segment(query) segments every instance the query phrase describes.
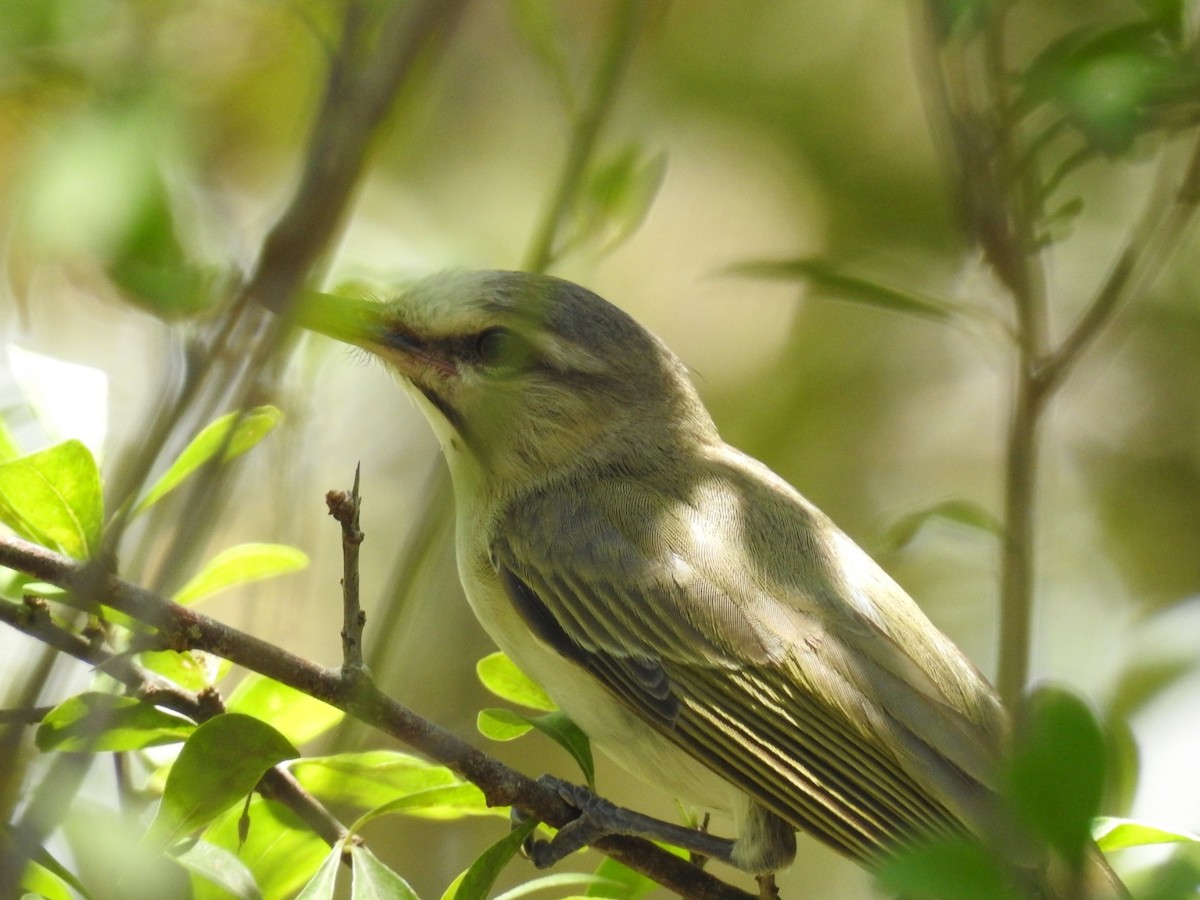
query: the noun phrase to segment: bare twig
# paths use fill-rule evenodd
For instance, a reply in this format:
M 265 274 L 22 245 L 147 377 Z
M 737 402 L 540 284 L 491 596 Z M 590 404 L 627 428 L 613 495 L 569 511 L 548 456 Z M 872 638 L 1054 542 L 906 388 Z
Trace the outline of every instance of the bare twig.
M 353 488 L 350 492 L 330 491 L 325 498 L 330 513 L 341 526 L 343 557 L 343 599 L 344 621 L 341 634 L 343 646 L 343 667 L 359 669 L 363 667 L 362 637 L 366 619 L 360 603 L 359 576 L 359 549 L 364 537 L 360 527 L 361 500 L 359 491 L 361 464 L 356 466 Z
M 168 601 L 140 587 L 105 574 L 102 595 L 105 604 L 155 629 L 165 645 L 177 650 L 201 649 L 267 676 L 325 702 L 402 741 L 477 785 L 492 806 L 510 806 L 559 828 L 576 814 L 554 791 L 503 764 L 383 694 L 363 671 L 325 668 L 192 610 Z M 725 883 L 643 840 L 612 836 L 596 843 L 596 848 L 681 895 L 700 900 L 747 900 L 753 895 Z M 0 564 L 71 591 L 80 585 L 95 584 L 92 567 L 17 538 L 0 538 Z

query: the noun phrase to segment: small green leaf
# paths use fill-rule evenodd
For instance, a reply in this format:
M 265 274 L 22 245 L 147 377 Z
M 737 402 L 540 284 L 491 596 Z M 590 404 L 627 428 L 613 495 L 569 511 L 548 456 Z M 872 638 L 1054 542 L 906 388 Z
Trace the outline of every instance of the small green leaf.
M 333 846 L 318 870 L 297 896 L 295 900 L 334 900 L 337 877 L 341 864 L 344 845 L 344 841 L 337 841 Z
M 608 251 L 633 234 L 646 218 L 665 178 L 667 161 L 666 153 L 647 155 L 638 146 L 628 146 L 613 157 L 595 166 L 590 173 L 583 188 L 577 219 L 576 233 L 568 239 L 567 248 L 571 249 L 592 240 L 603 240 L 603 251 Z
M 358 818 L 351 827 L 351 831 L 358 832 L 369 822 L 387 815 L 402 814 L 433 819 L 458 819 L 470 815 L 503 815 L 503 809 L 489 807 L 482 792 L 476 785 L 466 782 L 459 783 L 415 792 L 392 800 L 371 810 Z
M 1088 707 L 1074 695 L 1060 689 L 1044 687 L 1029 696 L 1018 718 L 1014 751 L 1008 770 L 1008 794 L 1019 819 L 1034 833 L 1060 852 L 1071 865 L 1080 867 L 1091 843 L 1091 823 L 1100 806 L 1105 780 L 1105 745 L 1103 733 Z
M 138 662 L 143 668 L 160 676 L 180 687 L 191 692 L 198 692 L 215 684 L 219 659 L 199 651 L 189 651 L 181 652 L 169 651 L 148 651 L 138 654 Z
M 353 845 L 350 849 L 353 870 L 351 896 L 351 900 L 420 900 L 417 895 L 403 878 L 385 865 L 364 845 Z
M 993 536 L 1003 535 L 1003 525 L 1000 520 L 978 504 L 962 500 L 948 500 L 903 516 L 888 529 L 886 540 L 890 549 L 897 550 L 905 548 L 923 527 L 931 522 L 940 520 L 985 532 Z
M 962 311 L 947 301 L 888 286 L 840 271 L 835 265 L 824 260 L 806 259 L 753 261 L 734 265 L 725 270 L 728 274 L 754 278 L 804 282 L 831 298 L 938 321 L 950 321 Z
M 180 838 L 205 825 L 249 793 L 269 768 L 285 760 L 297 757 L 299 753 L 279 732 L 253 717 L 235 713 L 220 714 L 200 725 L 185 743 L 168 776 L 159 809 L 144 839 L 152 847 L 165 848 Z
M 240 900 L 258 900 L 262 897 L 251 870 L 232 851 L 201 840 L 192 840 L 171 850 L 169 855 L 187 871 L 222 890 L 227 896 Z
M 4 418 L 0 415 L 0 463 L 7 462 L 24 454 L 23 453 L 19 444 Z
M 90 451 L 78 440 L 70 440 L 41 451 L 0 464 L 0 520 L 25 538 L 78 559 L 88 559 L 99 547 L 103 515 L 103 504 L 99 472 Z
M 1134 847 L 1178 843 L 1200 844 L 1200 835 L 1161 828 L 1150 824 L 1134 820 L 1111 817 L 1103 817 L 1096 820 L 1093 830 L 1094 839 L 1103 853 Z
M 556 711 L 558 708 L 541 687 L 517 668 L 517 667 L 504 653 L 496 652 L 485 657 L 478 662 L 476 668 L 479 681 L 495 695 L 512 703 L 547 712 Z
M 204 428 L 179 455 L 168 469 L 150 489 L 134 509 L 134 513 L 140 513 L 163 497 L 218 454 L 223 453 L 221 462 L 226 462 L 254 447 L 277 425 L 281 418 L 281 412 L 273 406 L 260 406 L 242 413 L 229 413 Z
M 259 543 L 248 543 L 232 547 L 216 555 L 191 579 L 172 598 L 181 605 L 186 605 L 230 587 L 246 584 L 303 569 L 308 565 L 308 557 L 300 550 L 287 545 Z
M 243 803 L 237 803 L 216 818 L 203 834 L 204 839 L 233 853 L 253 872 L 260 891 L 266 897 L 286 897 L 294 895 L 318 869 L 329 851 L 328 846 L 291 809 L 254 794 L 247 809 Z M 193 900 L 227 900 L 227 896 L 206 882 L 193 878 Z M 250 827 L 243 842 L 239 833 L 239 824 L 244 808 L 248 814 Z
M 288 686 L 259 674 L 254 673 L 247 676 L 227 700 L 226 707 L 228 712 L 239 712 L 263 720 L 279 731 L 286 739 L 297 746 L 315 738 L 342 720 L 345 714 L 340 710 Z
M 594 763 L 589 739 L 565 713 L 558 711 L 528 718 L 530 724 L 557 743 L 567 751 L 580 767 L 590 788 L 594 788 Z
M 878 871 L 879 883 L 887 894 L 922 898 L 922 900 L 958 900 L 969 897 L 973 900 L 1019 900 L 1020 895 L 1009 882 L 1002 862 L 987 853 L 984 848 L 973 842 L 946 839 L 915 846 L 885 862 Z
M 526 734 L 534 728 L 525 716 L 506 708 L 487 708 L 480 711 L 477 716 L 477 728 L 482 735 L 492 740 L 503 742 L 513 740 Z
M 496 896 L 494 900 L 516 900 L 541 891 L 557 890 L 568 887 L 586 887 L 584 894 L 570 892 L 563 896 L 562 900 L 572 900 L 587 896 L 603 897 L 612 900 L 624 900 L 624 885 L 609 881 L 597 875 L 577 872 L 560 872 L 535 878 Z M 655 888 L 660 887 L 652 882 Z
M 641 900 L 658 890 L 659 886 L 655 881 L 612 858 L 605 857 L 596 868 L 595 874 L 601 881 L 584 892 L 590 897 L 601 897 L 610 900 Z M 678 848 L 660 845 L 663 849 L 683 858 L 687 858 L 687 852 Z
M 38 748 L 44 752 L 52 750 L 79 752 L 127 751 L 165 744 L 185 741 L 196 728 L 192 723 L 135 698 L 88 692 L 72 697 L 48 713 L 37 729 L 35 740 Z
M 529 819 L 516 826 L 506 835 L 483 852 L 472 864 L 461 878 L 453 895 L 453 900 L 487 900 L 497 878 L 519 850 L 526 839 L 539 824 L 537 820 Z

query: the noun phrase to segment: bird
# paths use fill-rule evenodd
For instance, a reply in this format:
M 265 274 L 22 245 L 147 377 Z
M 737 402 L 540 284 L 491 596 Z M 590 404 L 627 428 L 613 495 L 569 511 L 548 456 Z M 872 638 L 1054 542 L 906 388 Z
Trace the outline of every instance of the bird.
M 691 848 L 761 877 L 790 865 L 800 830 L 871 870 L 922 838 L 966 836 L 990 842 L 1003 839 L 999 775 L 1012 726 L 998 695 L 973 663 L 929 620 L 912 598 L 819 509 L 767 466 L 724 442 L 681 359 L 630 315 L 584 287 L 553 276 L 513 271 L 450 270 L 418 280 L 385 303 L 313 294 L 299 307 L 298 323 L 366 350 L 383 361 L 423 412 L 443 449 L 455 495 L 457 568 L 467 599 L 486 633 L 617 765 L 693 807 L 730 815 L 734 837 L 725 840 L 676 826 L 667 836 L 695 835 Z M 1042 854 L 1017 862 L 1033 896 L 1054 896 Z M 596 836 L 588 829 L 567 840 L 567 826 L 538 860 L 549 863 Z M 1098 852 L 1092 853 L 1101 887 L 1079 896 L 1123 896 Z M 567 785 L 562 796 L 599 813 L 615 809 Z M 621 829 L 623 820 L 597 815 L 604 828 Z

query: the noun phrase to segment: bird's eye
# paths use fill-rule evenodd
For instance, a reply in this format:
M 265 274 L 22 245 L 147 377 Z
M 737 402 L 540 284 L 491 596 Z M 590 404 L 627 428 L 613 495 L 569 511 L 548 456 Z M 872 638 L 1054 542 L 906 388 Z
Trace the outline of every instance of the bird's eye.
M 486 367 L 508 369 L 519 367 L 529 354 L 529 349 L 522 339 L 507 328 L 493 327 L 480 333 L 476 342 L 476 352 L 480 363 Z

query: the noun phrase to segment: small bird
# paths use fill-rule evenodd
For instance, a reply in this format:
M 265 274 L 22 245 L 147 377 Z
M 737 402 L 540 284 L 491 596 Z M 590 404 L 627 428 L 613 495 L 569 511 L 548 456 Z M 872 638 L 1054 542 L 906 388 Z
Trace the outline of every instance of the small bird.
M 872 559 L 781 477 L 722 440 L 679 358 L 633 318 L 587 289 L 557 278 L 517 272 L 444 272 L 416 283 L 390 303 L 315 297 L 302 306 L 299 323 L 375 353 L 400 376 L 442 443 L 455 491 L 458 571 L 473 611 L 494 642 L 543 688 L 601 749 L 625 769 L 697 808 L 729 813 L 735 826 L 733 841 L 666 825 L 671 840 L 761 876 L 789 865 L 800 829 L 871 869 L 922 837 L 962 835 L 999 840 L 998 772 L 1010 725 L 996 694 L 977 669 Z M 549 863 L 597 835 L 583 826 L 569 839 L 570 823 L 535 861 Z M 597 815 L 603 829 L 642 833 L 644 821 Z M 598 814 L 615 809 L 564 785 L 563 796 Z M 1031 896 L 1055 896 L 1035 870 Z

